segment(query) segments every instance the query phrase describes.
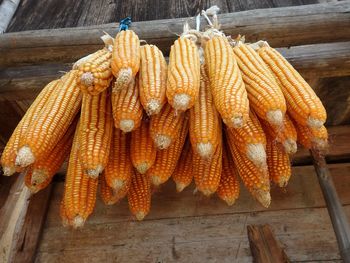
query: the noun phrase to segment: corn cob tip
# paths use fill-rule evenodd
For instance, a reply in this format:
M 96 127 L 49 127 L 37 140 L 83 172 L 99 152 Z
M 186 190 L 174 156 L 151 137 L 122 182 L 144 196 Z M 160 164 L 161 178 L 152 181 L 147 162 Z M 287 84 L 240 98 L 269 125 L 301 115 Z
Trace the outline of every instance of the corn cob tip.
M 176 182 L 176 190 L 177 192 L 181 192 L 188 186 L 186 184 L 182 183 L 178 182 L 180 183 Z
M 95 169 L 86 169 L 85 171 L 86 175 L 87 175 L 92 178 L 94 179 L 98 178 L 98 177 L 102 172 L 104 169 L 105 168 L 100 165 L 97 165 Z
M 296 141 L 290 138 L 289 138 L 285 140 L 283 144 L 284 148 L 286 153 L 291 154 L 295 154 L 297 151 L 297 145 Z
M 190 100 L 190 96 L 189 96 L 186 94 L 177 94 L 174 96 L 173 107 L 177 110 L 179 110 L 184 111 L 188 109 Z
M 155 175 L 152 175 L 151 177 L 151 181 L 154 186 L 158 186 L 163 183 L 160 177 Z
M 35 162 L 35 158 L 29 146 L 24 146 L 20 148 L 17 154 L 15 162 L 16 166 L 25 167 Z
M 13 175 L 16 171 L 17 170 L 13 167 L 9 167 L 6 166 L 2 167 L 4 177 L 5 176 L 9 176 Z
M 324 122 L 318 119 L 316 119 L 312 117 L 308 117 L 307 122 L 307 124 L 309 127 L 318 129 L 322 127 L 324 123 Z
M 271 196 L 269 191 L 264 190 L 260 189 L 256 189 L 253 193 L 253 195 L 258 202 L 263 206 L 266 208 L 268 208 L 270 206 L 271 200 Z
M 135 217 L 138 221 L 142 221 L 146 215 L 144 212 L 140 211 L 141 212 L 137 212 L 135 215 Z
M 93 85 L 94 81 L 94 77 L 92 73 L 90 72 L 86 72 L 82 74 L 80 80 L 81 84 L 85 86 L 85 87 L 89 87 Z
M 259 143 L 257 144 L 248 144 L 247 147 L 247 156 L 256 166 L 261 167 L 266 167 L 266 152 L 263 144 Z
M 283 125 L 283 118 L 284 118 L 283 114 L 281 110 L 273 110 L 268 112 L 267 111 L 267 116 L 266 116 L 269 123 L 271 123 L 273 125 L 279 126 Z
M 44 170 L 38 169 L 33 169 L 32 175 L 31 178 L 31 184 L 34 186 L 38 185 L 42 183 L 48 178 L 47 174 Z
M 223 197 L 223 201 L 225 201 L 228 206 L 231 206 L 235 204 L 236 200 L 236 198 L 229 198 L 225 197 L 224 199 Z
M 26 187 L 30 190 L 31 194 L 35 194 L 41 190 L 35 185 L 28 185 L 30 186 L 26 185 Z
M 172 141 L 170 137 L 165 135 L 157 134 L 154 139 L 154 142 L 157 148 L 163 150 L 169 147 Z
M 62 218 L 61 223 L 62 221 L 62 226 L 64 227 L 68 227 L 69 225 L 69 220 L 66 218 Z
M 134 128 L 135 125 L 133 120 L 125 119 L 120 121 L 119 126 L 120 130 L 121 130 L 125 133 L 131 132 Z
M 155 99 L 151 99 L 151 101 L 150 99 L 146 106 L 146 113 L 150 116 L 156 114 L 158 114 L 159 113 L 161 109 L 161 105 L 159 101 L 160 100 Z
M 232 127 L 237 128 L 242 128 L 244 124 L 244 121 L 242 116 L 236 116 L 238 117 L 234 117 L 232 121 Z
M 119 179 L 113 179 L 112 182 L 111 188 L 116 192 L 117 192 L 124 187 L 125 183 L 126 183 L 125 180 Z
M 75 217 L 72 222 L 72 227 L 75 229 L 83 227 L 83 226 L 85 222 L 86 221 L 82 218 L 84 217 L 82 217 L 78 215 L 78 216 Z
M 135 167 L 137 171 L 141 174 L 145 174 L 146 172 L 150 167 L 148 163 L 147 162 L 143 162 L 143 163 L 136 165 L 136 167 Z
M 322 138 L 313 138 L 312 140 L 313 148 L 320 151 L 326 151 L 328 147 L 328 141 Z
M 121 90 L 128 87 L 128 86 L 133 79 L 132 76 L 132 69 L 130 68 L 125 68 L 120 70 L 117 77 L 113 87 L 113 92 Z
M 197 152 L 200 157 L 204 159 L 210 159 L 213 153 L 213 147 L 212 143 L 208 142 L 209 143 L 198 143 L 196 149 L 197 147 Z
M 201 193 L 207 197 L 209 197 L 216 191 L 213 191 L 210 189 L 198 189 Z
M 286 187 L 289 181 L 290 177 L 291 176 L 280 176 L 278 182 L 276 182 L 279 187 L 282 188 Z

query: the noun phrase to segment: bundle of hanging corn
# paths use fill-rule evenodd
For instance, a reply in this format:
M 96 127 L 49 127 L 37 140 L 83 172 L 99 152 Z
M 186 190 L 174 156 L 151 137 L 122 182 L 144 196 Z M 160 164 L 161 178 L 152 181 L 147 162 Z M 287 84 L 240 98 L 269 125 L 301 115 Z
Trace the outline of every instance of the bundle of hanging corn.
M 207 196 L 211 196 L 215 193 L 229 205 L 233 205 L 239 194 L 239 178 L 255 199 L 265 207 L 270 205 L 270 182 L 285 188 L 291 176 L 291 155 L 297 151 L 297 142 L 308 149 L 324 150 L 327 146 L 326 113 L 323 105 L 310 86 L 279 52 L 263 41 L 247 44 L 242 36 L 234 39 L 220 31 L 216 15 L 217 7 L 213 7 L 202 13 L 211 26 L 206 31 L 200 32 L 198 20 L 196 30 L 190 29 L 186 23 L 182 34 L 171 47 L 168 66 L 162 52 L 155 45 L 142 44 L 134 31 L 128 29 L 129 19 L 121 23 L 121 29 L 114 39 L 107 35 L 101 37 L 106 47 L 77 61 L 71 70 L 59 79 L 51 82 L 43 89 L 26 113 L 13 133 L 1 156 L 1 164 L 5 175 L 9 176 L 18 172 L 24 172 L 26 184 L 34 194 L 49 185 L 55 174 L 69 155 L 64 194 L 60 211 L 63 223 L 75 227 L 81 227 L 93 211 L 99 184 L 101 199 L 109 206 L 126 197 L 132 214 L 140 221 L 150 212 L 152 187 L 159 187 L 172 177 L 179 192 L 191 184 L 193 178 L 197 190 Z M 213 16 L 212 22 L 207 15 Z

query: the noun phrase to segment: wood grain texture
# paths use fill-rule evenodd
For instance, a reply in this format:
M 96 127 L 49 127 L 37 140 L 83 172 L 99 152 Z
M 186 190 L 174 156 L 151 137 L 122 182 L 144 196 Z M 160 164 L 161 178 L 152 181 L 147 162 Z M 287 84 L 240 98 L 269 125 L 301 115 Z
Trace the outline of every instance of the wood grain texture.
M 23 0 L 21 3 L 18 11 L 12 20 L 8 32 L 15 32 L 28 30 L 85 26 L 116 22 L 127 16 L 131 16 L 134 21 L 141 21 L 194 16 L 204 9 L 206 9 L 214 4 L 220 7 L 222 13 L 235 12 L 254 9 L 293 6 L 298 5 L 313 4 L 327 1 L 307 0 L 229 0 L 197 0 L 193 1 L 183 0 L 176 1 L 164 0 L 134 0 L 130 1 L 102 0 L 92 0 L 88 1 L 84 0 L 72 2 L 68 1 L 47 0 L 45 6 L 38 5 L 36 1 Z
M 43 236 L 39 248 L 36 262 L 74 262 L 78 258 L 88 258 L 90 262 L 98 262 L 102 260 L 124 262 L 131 259 L 135 262 L 167 262 L 171 261 L 188 262 L 251 262 L 248 242 L 245 229 L 248 224 L 257 224 L 268 223 L 272 225 L 276 236 L 290 256 L 291 261 L 334 260 L 340 259 L 334 234 L 322 198 L 312 166 L 294 168 L 290 184 L 284 192 L 273 188 L 272 199 L 272 207 L 266 210 L 257 205 L 244 189 L 236 205 L 230 208 L 216 198 L 209 199 L 193 196 L 193 187 L 180 194 L 176 194 L 174 184 L 168 184 L 153 196 L 153 205 L 150 215 L 142 222 L 135 222 L 130 216 L 125 200 L 115 206 L 107 207 L 99 200 L 93 215 L 82 231 L 74 231 L 62 228 L 58 214 L 59 208 L 59 203 L 62 193 L 62 184 L 58 184 L 54 191 Z M 339 194 L 348 215 L 350 215 L 350 193 L 348 192 L 350 180 L 347 175 L 350 170 L 350 164 L 330 166 Z
M 219 15 L 219 19 L 222 24 L 223 31 L 229 35 L 235 36 L 240 33 L 245 35 L 248 41 L 253 42 L 261 39 L 268 40 L 273 47 L 286 47 L 307 44 L 345 41 L 350 40 L 350 1 L 301 6 L 253 10 Z M 71 62 L 101 47 L 100 37 L 103 30 L 115 36 L 117 24 L 106 24 L 98 26 L 81 27 L 61 29 L 26 31 L 18 33 L 11 33 L 0 35 L 0 65 L 4 66 L 37 63 L 45 61 L 58 62 Z M 133 23 L 132 28 L 136 31 L 140 38 L 151 44 L 155 44 L 163 51 L 167 53 L 177 34 L 181 33 L 184 22 L 188 21 L 193 27 L 194 23 L 194 18 L 178 18 L 178 19 L 137 22 Z

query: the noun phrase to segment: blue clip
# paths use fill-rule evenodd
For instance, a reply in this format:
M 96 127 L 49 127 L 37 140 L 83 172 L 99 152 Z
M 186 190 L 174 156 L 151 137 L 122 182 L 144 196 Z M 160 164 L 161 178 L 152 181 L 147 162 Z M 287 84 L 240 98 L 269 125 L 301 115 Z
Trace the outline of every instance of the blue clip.
M 119 31 L 125 30 L 124 31 L 128 29 L 131 23 L 132 22 L 131 17 L 127 17 L 123 19 L 120 22 L 119 27 Z

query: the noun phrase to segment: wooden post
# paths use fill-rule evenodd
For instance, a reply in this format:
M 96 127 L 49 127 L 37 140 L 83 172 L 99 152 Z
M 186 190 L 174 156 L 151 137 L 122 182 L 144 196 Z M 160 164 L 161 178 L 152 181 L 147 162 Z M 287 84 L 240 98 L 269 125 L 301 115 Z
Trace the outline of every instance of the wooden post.
M 248 237 L 253 258 L 253 262 L 258 263 L 286 263 L 290 262 L 285 252 L 280 246 L 273 233 L 269 225 L 248 225 L 247 227 Z
M 336 190 L 330 173 L 328 168 L 324 157 L 321 153 L 314 150 L 310 150 L 313 159 L 314 165 L 321 188 L 333 226 L 336 236 L 338 243 L 340 253 L 342 258 L 345 263 L 350 263 L 350 228 L 348 219 L 346 216 Z

